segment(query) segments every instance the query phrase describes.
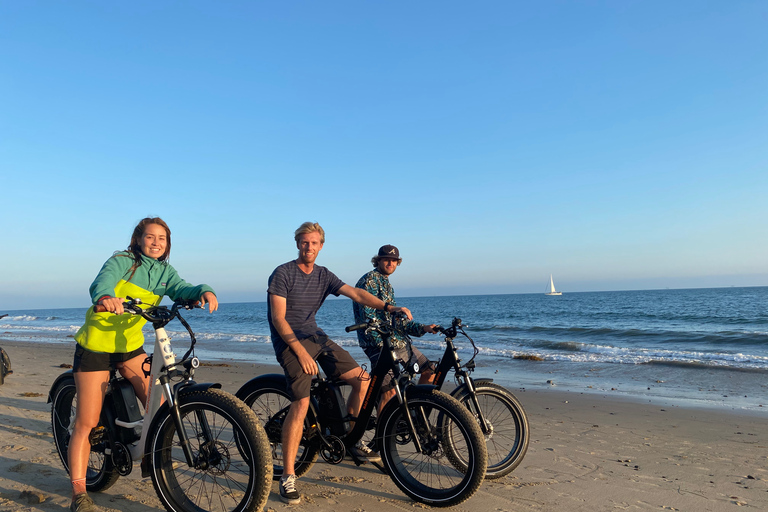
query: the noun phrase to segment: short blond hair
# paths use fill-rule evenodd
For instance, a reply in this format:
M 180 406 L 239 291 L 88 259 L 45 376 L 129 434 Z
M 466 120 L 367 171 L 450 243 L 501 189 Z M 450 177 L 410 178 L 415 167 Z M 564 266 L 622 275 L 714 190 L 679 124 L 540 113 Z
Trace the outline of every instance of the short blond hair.
M 295 240 L 297 243 L 301 235 L 313 232 L 318 232 L 321 237 L 321 243 L 324 244 L 325 240 L 325 233 L 322 227 L 318 223 L 308 222 L 303 223 L 295 232 Z

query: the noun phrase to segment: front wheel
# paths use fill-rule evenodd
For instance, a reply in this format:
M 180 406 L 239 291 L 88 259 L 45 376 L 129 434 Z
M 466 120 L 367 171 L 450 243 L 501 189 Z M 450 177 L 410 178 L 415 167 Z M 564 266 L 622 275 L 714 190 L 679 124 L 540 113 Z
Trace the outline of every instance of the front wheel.
M 507 389 L 497 384 L 489 382 L 475 382 L 476 396 L 480 408 L 479 412 L 471 394 L 465 386 L 458 387 L 451 395 L 467 408 L 479 423 L 480 412 L 486 423 L 486 428 L 483 432 L 488 452 L 488 464 L 486 479 L 495 479 L 507 475 L 521 463 L 527 451 L 529 440 L 529 426 L 526 414 L 519 400 Z M 449 445 L 448 454 L 455 466 L 461 470 L 467 467 L 467 462 L 460 451 L 453 451 Z
M 284 386 L 278 385 L 266 384 L 242 394 L 243 400 L 254 412 L 263 426 L 269 441 L 273 468 L 273 478 L 278 481 L 283 473 L 282 430 L 284 421 L 291 403 L 290 397 Z M 305 430 L 299 445 L 296 460 L 294 464 L 295 475 L 300 478 L 311 469 L 318 457 L 318 445 L 307 439 L 307 426 L 305 420 Z
M 74 377 L 70 376 L 61 380 L 55 389 L 51 390 L 52 412 L 52 432 L 55 446 L 66 471 L 69 472 L 68 448 L 71 435 L 74 428 L 77 406 L 77 397 Z M 91 492 L 98 492 L 106 490 L 118 480 L 119 474 L 112 461 L 111 457 L 107 455 L 108 440 L 105 428 L 100 421 L 96 428 L 90 434 L 91 449 L 86 472 L 86 489 Z
M 152 448 L 150 464 L 152 480 L 159 498 L 167 510 L 174 512 L 242 512 L 261 511 L 266 503 L 271 487 L 272 471 L 266 435 L 253 414 L 243 403 L 230 394 L 218 389 L 208 389 L 181 395 L 178 400 L 181 422 L 189 441 L 193 457 L 192 466 L 188 464 L 179 440 L 175 422 L 167 406 L 152 427 L 147 441 Z
M 431 506 L 444 507 L 458 504 L 470 498 L 480 486 L 485 474 L 487 459 L 486 447 L 479 427 L 466 408 L 449 396 L 436 390 L 411 392 L 407 398 L 407 409 L 416 430 L 411 430 L 406 414 L 400 404 L 390 403 L 383 412 L 380 418 L 377 432 L 381 448 L 382 461 L 394 482 L 402 491 L 413 499 Z M 449 437 L 453 450 L 461 452 L 468 465 L 463 473 L 454 467 L 447 455 L 445 446 Z M 415 448 L 417 439 L 422 449 Z

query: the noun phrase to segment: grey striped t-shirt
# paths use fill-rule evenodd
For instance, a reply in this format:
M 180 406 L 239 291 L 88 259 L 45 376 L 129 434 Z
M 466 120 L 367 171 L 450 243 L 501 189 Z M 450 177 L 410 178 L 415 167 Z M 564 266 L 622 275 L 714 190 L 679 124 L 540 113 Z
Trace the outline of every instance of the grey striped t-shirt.
M 271 275 L 268 282 L 268 318 L 273 346 L 277 355 L 286 349 L 287 345 L 274 327 L 269 302 L 269 293 L 286 298 L 286 320 L 299 340 L 315 335 L 325 336 L 324 332 L 316 325 L 315 315 L 329 294 L 339 296 L 339 290 L 346 284 L 324 266 L 314 265 L 313 270 L 310 274 L 305 274 L 298 266 L 295 260 L 278 266 Z

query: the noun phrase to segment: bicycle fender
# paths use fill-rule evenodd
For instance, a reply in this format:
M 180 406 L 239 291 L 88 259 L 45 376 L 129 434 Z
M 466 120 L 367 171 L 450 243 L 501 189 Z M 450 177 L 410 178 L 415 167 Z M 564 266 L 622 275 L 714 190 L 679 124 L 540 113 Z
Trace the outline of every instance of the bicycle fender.
M 451 397 L 458 398 L 466 392 L 468 392 L 467 384 L 463 383 L 452 390 L 450 393 Z M 478 385 L 493 383 L 493 379 L 489 378 L 480 378 L 476 379 L 472 379 L 476 390 Z
M 243 400 L 255 390 L 263 387 L 267 385 L 278 387 L 281 389 L 287 389 L 287 382 L 284 374 L 265 374 L 256 377 L 246 382 L 235 394 L 238 399 Z
M 52 393 L 60 384 L 66 380 L 74 380 L 73 372 L 72 370 L 68 370 L 57 377 L 51 386 L 48 395 L 47 403 L 52 403 Z
M 211 388 L 219 389 L 222 387 L 220 383 L 196 383 L 188 385 L 183 385 L 186 383 L 180 383 L 173 387 L 176 388 L 179 386 L 184 386 L 177 390 L 179 391 L 173 390 L 180 396 L 182 396 L 189 393 L 197 391 L 204 391 Z
M 198 383 L 183 385 L 187 382 L 182 382 L 174 385 L 174 396 L 177 400 L 173 403 L 178 406 L 178 399 L 196 391 L 204 391 L 211 388 L 221 388 L 221 384 L 215 383 Z M 154 416 L 150 425 L 150 433 L 154 431 L 158 422 L 167 415 L 170 414 L 168 401 L 164 401 Z M 148 435 L 147 437 L 147 443 L 151 442 Z M 180 390 L 179 386 L 183 386 Z
M 411 396 L 415 393 L 420 393 L 424 392 L 428 393 L 434 390 L 438 389 L 436 385 L 428 384 L 417 384 L 415 385 L 411 385 L 406 388 L 406 398 Z

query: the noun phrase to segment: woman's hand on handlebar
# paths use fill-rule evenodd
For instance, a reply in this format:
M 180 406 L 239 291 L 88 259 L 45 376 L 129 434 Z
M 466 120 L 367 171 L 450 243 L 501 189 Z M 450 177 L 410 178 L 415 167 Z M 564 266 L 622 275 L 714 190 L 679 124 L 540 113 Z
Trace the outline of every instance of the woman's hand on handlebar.
M 209 312 L 212 313 L 218 309 L 218 301 L 216 295 L 211 292 L 206 292 L 201 295 L 200 301 L 203 308 L 207 303 L 209 306 Z
M 124 310 L 123 303 L 125 299 L 117 297 L 107 297 L 100 300 L 98 305 L 101 305 L 106 311 L 119 315 L 123 314 Z

